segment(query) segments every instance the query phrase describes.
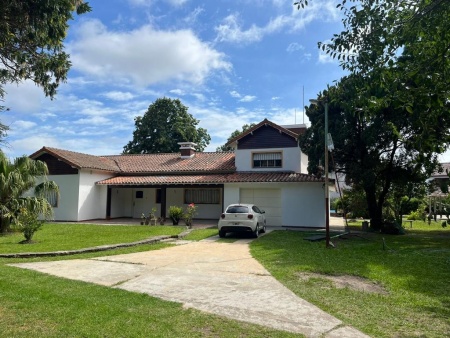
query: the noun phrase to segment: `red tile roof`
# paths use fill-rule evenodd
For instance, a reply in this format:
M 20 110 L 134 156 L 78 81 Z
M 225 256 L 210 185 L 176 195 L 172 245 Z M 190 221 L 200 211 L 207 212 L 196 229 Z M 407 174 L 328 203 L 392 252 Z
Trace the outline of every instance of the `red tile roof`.
M 182 159 L 179 153 L 146 154 L 134 155 L 129 155 L 107 156 L 107 158 L 115 161 L 120 169 L 120 172 L 127 173 L 150 173 L 154 174 L 161 173 L 184 173 L 207 172 L 211 173 L 226 172 L 234 172 L 236 168 L 234 160 L 235 156 L 233 152 L 198 152 L 191 158 Z
M 265 183 L 301 182 L 323 182 L 323 179 L 319 179 L 314 176 L 305 174 L 286 172 L 236 172 L 229 174 L 191 175 L 165 175 L 143 176 L 120 176 L 107 179 L 97 182 L 97 184 L 104 185 L 148 185 L 171 184 L 212 184 L 256 182 Z
M 88 169 L 96 169 L 110 171 L 115 172 L 119 172 L 120 170 L 114 160 L 109 158 L 85 154 L 71 151 L 48 147 L 43 147 L 38 151 L 29 156 L 30 158 L 35 159 L 45 153 L 49 154 L 70 165 L 74 167 L 79 169 L 83 168 Z
M 117 173 L 134 174 L 187 173 L 205 172 L 212 173 L 228 173 L 235 172 L 234 153 L 230 152 L 197 152 L 194 157 L 182 159 L 179 153 L 144 154 L 130 155 L 96 156 L 48 147 L 43 148 L 29 156 L 34 159 L 38 158 L 42 154 L 47 153 L 67 163 L 76 168 L 95 169 L 110 171 Z

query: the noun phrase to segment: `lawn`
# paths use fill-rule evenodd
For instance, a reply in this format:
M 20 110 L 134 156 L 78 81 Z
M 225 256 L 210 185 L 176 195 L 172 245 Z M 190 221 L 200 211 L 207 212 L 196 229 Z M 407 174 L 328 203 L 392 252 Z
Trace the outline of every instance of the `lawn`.
M 333 239 L 336 248 L 325 249 L 325 242 L 309 242 L 304 239 L 311 234 L 302 232 L 286 231 L 278 231 L 251 243 L 251 252 L 277 279 L 299 296 L 313 303 L 343 321 L 374 337 L 439 337 L 450 336 L 450 229 L 443 230 L 435 226 L 431 232 L 429 228 L 413 224 L 413 231 L 400 236 L 366 233 L 361 236 L 352 235 L 344 239 Z M 345 276 L 350 282 L 347 287 L 339 288 L 328 278 L 330 276 Z M 357 282 L 366 286 L 365 291 L 353 289 Z M 368 292 L 375 287 L 380 289 L 376 292 Z
M 73 250 L 98 246 L 106 244 L 127 243 L 147 239 L 153 236 L 164 235 L 178 235 L 186 229 L 185 226 L 149 226 L 133 225 L 134 226 L 112 225 L 77 224 L 71 223 L 61 224 L 55 223 L 44 224 L 41 230 L 37 231 L 33 238 L 34 244 L 19 244 L 24 238 L 22 233 L 16 233 L 5 236 L 0 236 L 0 253 L 42 252 L 66 250 Z
M 8 263 L 64 259 L 87 258 L 141 251 L 163 249 L 171 244 L 155 244 L 117 249 L 108 251 L 55 258 L 11 259 L 0 259 L 0 324 L 2 337 L 187 337 L 298 337 L 298 335 L 270 329 L 260 326 L 232 320 L 184 307 L 178 303 L 164 301 L 150 296 L 77 281 L 68 280 L 28 270 L 7 266 Z M 6 248 L 19 247 L 23 250 L 38 251 L 49 251 L 50 243 L 54 243 L 59 249 L 79 248 L 84 245 L 90 246 L 119 243 L 143 239 L 156 234 L 175 234 L 181 232 L 186 227 L 128 227 L 71 225 L 69 229 L 58 229 L 62 225 L 46 226 L 35 235 L 38 243 L 29 245 L 16 244 L 21 240 L 20 235 L 0 237 L 0 254 Z M 217 229 L 194 230 L 189 238 L 198 240 L 218 233 Z
M 417 223 L 404 235 L 398 236 L 369 233 L 351 235 L 346 239 L 333 239 L 335 249 L 326 249 L 324 242 L 309 242 L 304 239 L 309 233 L 292 231 L 277 231 L 261 237 L 250 244 L 252 255 L 262 263 L 271 274 L 295 293 L 352 326 L 374 337 L 439 337 L 450 336 L 450 292 L 450 228 L 442 229 L 440 223 Z M 8 263 L 53 260 L 54 258 L 0 259 L 0 322 L 3 336 L 24 337 L 193 337 L 299 337 L 292 334 L 207 314 L 175 303 L 163 301 L 149 296 L 82 282 L 68 280 L 7 266 Z M 16 244 L 22 239 L 19 235 L 0 237 L 0 253 L 15 246 L 23 251 L 49 251 L 50 243 L 65 249 L 133 241 L 164 233 L 181 232 L 185 227 L 169 227 L 76 225 L 65 232 L 56 225 L 45 227 L 36 234 L 36 244 L 27 245 Z M 63 259 L 85 258 L 161 249 L 170 245 L 161 243 L 58 258 Z M 199 240 L 217 234 L 217 229 L 194 230 L 186 239 Z M 328 276 L 347 276 L 347 288 L 338 288 Z M 363 291 L 353 289 L 354 278 L 368 288 Z

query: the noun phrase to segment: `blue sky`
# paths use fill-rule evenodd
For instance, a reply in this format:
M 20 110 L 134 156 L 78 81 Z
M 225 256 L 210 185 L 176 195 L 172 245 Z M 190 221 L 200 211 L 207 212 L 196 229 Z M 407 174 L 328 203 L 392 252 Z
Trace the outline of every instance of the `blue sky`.
M 4 104 L 11 110 L 0 115 L 0 120 L 11 127 L 7 140 L 9 147 L 3 149 L 10 158 L 30 154 L 44 146 L 48 146 L 97 155 L 119 154 L 132 138 L 135 116 L 142 115 L 158 97 L 178 98 L 189 108 L 188 112 L 201 121 L 199 126 L 207 129 L 213 140 L 205 151 L 214 151 L 236 129 L 247 123 L 259 122 L 266 118 L 278 124 L 303 123 L 303 104 L 344 75 L 338 64 L 319 51 L 316 43 L 327 40 L 343 29 L 336 0 L 316 0 L 306 9 L 298 10 L 293 5 L 294 0 L 234 0 L 198 1 L 190 0 L 91 0 L 92 12 L 76 17 L 71 23 L 65 46 L 71 57 L 72 66 L 66 83 L 60 86 L 57 96 L 53 101 L 44 96 L 41 89 L 30 82 L 6 86 L 7 95 Z

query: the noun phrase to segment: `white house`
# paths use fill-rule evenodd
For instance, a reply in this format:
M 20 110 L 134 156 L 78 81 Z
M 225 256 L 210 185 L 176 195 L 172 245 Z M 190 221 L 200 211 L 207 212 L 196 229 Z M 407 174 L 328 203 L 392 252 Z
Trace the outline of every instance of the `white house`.
M 74 221 L 128 217 L 139 218 L 142 213 L 147 214 L 155 207 L 158 216 L 167 217 L 169 206 L 175 205 L 184 207 L 193 202 L 198 208 L 197 219 L 218 219 L 226 206 L 232 203 L 253 203 L 265 210 L 268 225 L 315 227 L 325 227 L 324 180 L 307 174 L 307 157 L 298 146 L 298 138 L 305 125 L 279 126 L 266 119 L 229 142 L 235 152 L 195 152 L 193 143 L 180 141 L 180 153 L 103 156 L 96 156 L 48 147 L 44 147 L 29 157 L 46 162 L 50 172 L 49 179 L 59 184 L 60 196 L 53 201 L 55 220 L 64 221 Z

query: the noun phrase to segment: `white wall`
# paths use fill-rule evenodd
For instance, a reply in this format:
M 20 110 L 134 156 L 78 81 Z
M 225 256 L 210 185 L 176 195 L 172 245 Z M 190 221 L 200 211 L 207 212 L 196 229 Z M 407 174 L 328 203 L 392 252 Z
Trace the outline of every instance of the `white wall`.
M 282 186 L 282 193 L 281 193 L 283 213 L 282 214 L 282 225 L 287 226 L 316 227 L 325 227 L 325 198 L 324 191 L 322 187 L 322 183 L 295 183 L 288 185 L 286 184 Z
M 132 189 L 128 188 L 112 188 L 111 191 L 111 218 L 126 217 L 133 217 L 132 200 Z
M 286 183 L 282 184 L 274 183 L 254 183 L 252 184 L 225 184 L 224 193 L 224 209 L 230 204 L 239 202 L 239 192 L 241 188 L 264 189 L 270 189 L 277 188 L 281 189 L 282 226 L 288 226 L 311 227 L 325 227 L 325 202 L 324 191 L 322 187 L 322 183 Z
M 235 151 L 235 164 L 238 172 L 239 171 L 293 171 L 299 173 L 301 172 L 301 152 L 299 147 L 295 147 L 291 148 L 279 148 L 257 149 L 244 149 Z M 282 151 L 282 168 L 253 168 L 252 157 L 252 153 L 259 152 L 279 152 Z
M 301 169 L 300 173 L 307 174 L 308 174 L 308 157 L 305 153 L 301 152 L 301 164 L 300 162 Z
M 101 219 L 106 219 L 107 192 L 107 185 L 95 185 L 96 182 L 111 177 L 111 173 L 85 169 L 81 169 L 80 172 L 78 208 L 78 220 Z
M 78 204 L 79 180 L 80 178 L 78 174 L 72 175 L 49 175 L 47 179 L 53 181 L 59 186 L 60 195 L 58 201 L 58 207 L 53 208 L 54 214 L 54 220 L 61 221 L 78 221 Z

